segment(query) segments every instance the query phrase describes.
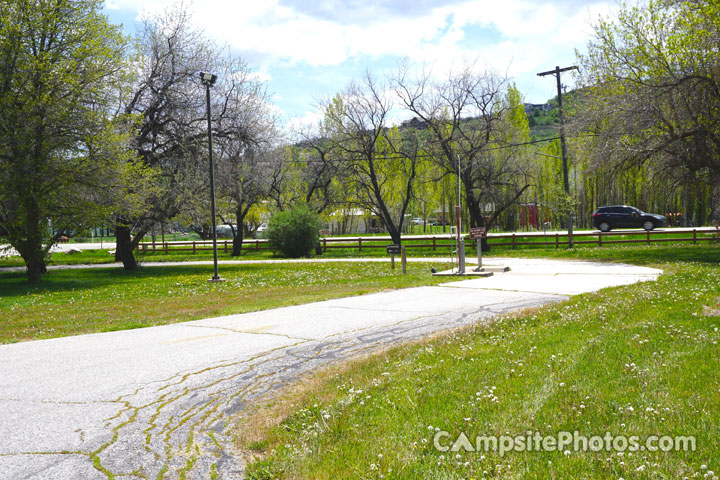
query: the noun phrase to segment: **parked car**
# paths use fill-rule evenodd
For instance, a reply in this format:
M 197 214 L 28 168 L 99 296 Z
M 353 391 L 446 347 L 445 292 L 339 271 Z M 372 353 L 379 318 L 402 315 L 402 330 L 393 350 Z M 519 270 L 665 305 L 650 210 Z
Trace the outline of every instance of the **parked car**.
M 265 238 L 266 234 L 267 234 L 268 224 L 266 223 L 261 223 L 255 232 L 255 237 L 258 238 Z
M 643 228 L 648 231 L 658 227 L 664 227 L 666 224 L 666 218 L 662 215 L 646 213 L 634 207 L 625 205 L 616 205 L 599 207 L 592 215 L 592 225 L 604 233 L 615 228 Z
M 417 217 L 412 219 L 411 223 L 415 225 L 424 225 L 425 223 L 425 221 L 421 218 Z

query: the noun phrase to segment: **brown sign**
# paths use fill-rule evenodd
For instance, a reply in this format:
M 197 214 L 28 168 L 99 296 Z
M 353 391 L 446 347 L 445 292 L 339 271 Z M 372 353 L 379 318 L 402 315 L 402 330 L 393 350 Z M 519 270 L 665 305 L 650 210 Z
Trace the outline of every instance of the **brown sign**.
M 388 245 L 386 246 L 386 250 L 387 254 L 397 255 L 401 254 L 401 245 L 394 244 L 392 245 Z
M 484 227 L 477 227 L 473 228 L 470 228 L 469 233 L 469 235 L 471 239 L 484 238 L 487 236 L 486 233 L 486 228 Z

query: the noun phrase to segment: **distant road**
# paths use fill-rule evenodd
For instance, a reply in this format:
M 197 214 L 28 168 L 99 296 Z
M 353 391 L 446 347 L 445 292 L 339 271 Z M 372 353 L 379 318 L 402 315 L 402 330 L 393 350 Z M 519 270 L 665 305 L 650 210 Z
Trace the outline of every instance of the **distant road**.
M 51 252 L 65 252 L 71 249 L 85 250 L 100 249 L 115 249 L 115 242 L 97 242 L 93 243 L 60 243 L 53 246 Z M 0 257 L 18 255 L 18 252 L 7 244 L 0 244 Z
M 80 250 L 105 249 L 115 249 L 115 242 L 101 242 L 97 241 L 85 243 L 63 243 L 57 244 L 53 247 L 52 252 L 64 252 L 74 248 Z M 520 232 L 491 232 L 487 234 L 488 238 L 509 238 L 513 233 L 519 237 L 537 237 L 561 235 L 567 235 L 567 230 L 553 230 L 545 232 L 541 231 Z M 654 229 L 653 232 L 660 233 L 694 233 L 713 233 L 718 230 L 713 227 L 672 227 Z M 359 235 L 346 237 L 328 236 L 322 238 L 335 239 L 341 239 L 352 241 L 361 238 L 376 241 L 392 241 L 390 236 L 373 236 Z M 403 239 L 410 239 L 417 237 L 454 238 L 455 234 L 445 233 L 425 234 L 419 233 L 411 235 L 403 235 Z M 603 235 L 634 234 L 645 233 L 644 229 L 614 229 L 613 231 L 604 233 Z M 17 255 L 17 252 L 6 244 L 1 244 L 0 249 L 0 257 Z M 597 234 L 600 230 L 592 229 L 574 230 L 577 235 Z M 180 243 L 187 244 L 192 241 L 185 240 L 181 241 L 168 241 L 167 244 Z M 255 239 L 246 239 L 246 242 L 253 242 Z M 228 239 L 219 239 L 223 242 Z

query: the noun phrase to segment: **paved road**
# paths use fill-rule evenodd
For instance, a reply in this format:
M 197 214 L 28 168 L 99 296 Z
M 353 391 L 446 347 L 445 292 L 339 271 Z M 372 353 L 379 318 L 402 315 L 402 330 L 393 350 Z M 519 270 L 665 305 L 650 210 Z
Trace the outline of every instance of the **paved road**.
M 0 346 L 0 479 L 88 480 L 109 478 L 110 474 L 126 479 L 155 478 L 163 471 L 166 478 L 178 479 L 186 468 L 186 479 L 206 479 L 213 464 L 224 479 L 242 478 L 243 465 L 233 454 L 231 440 L 236 417 L 250 403 L 312 369 L 396 342 L 418 338 L 439 330 L 462 326 L 514 310 L 561 301 L 572 295 L 611 286 L 656 279 L 659 270 L 625 265 L 545 260 L 502 259 L 513 271 L 487 278 L 456 281 L 439 286 L 414 288 L 265 311 L 135 330 L 70 337 Z
M 115 242 L 98 242 L 100 241 L 92 243 L 58 243 L 53 246 L 51 250 L 53 252 L 66 252 L 71 249 L 83 250 L 104 249 L 115 249 Z M 0 258 L 7 256 L 14 256 L 18 255 L 18 252 L 7 244 L 0 244 Z

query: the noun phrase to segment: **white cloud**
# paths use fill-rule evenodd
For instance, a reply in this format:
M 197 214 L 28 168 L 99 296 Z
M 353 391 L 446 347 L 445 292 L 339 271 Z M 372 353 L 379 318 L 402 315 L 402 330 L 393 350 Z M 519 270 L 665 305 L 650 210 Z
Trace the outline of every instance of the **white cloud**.
M 543 80 L 532 79 L 536 73 L 573 60 L 575 48 L 583 49 L 592 31 L 587 22 L 618 8 L 614 0 L 505 0 L 498 2 L 483 0 L 462 0 L 453 3 L 428 1 L 400 2 L 376 0 L 357 2 L 318 0 L 293 0 L 294 6 L 288 6 L 285 0 L 197 0 L 188 6 L 197 25 L 220 43 L 226 43 L 245 58 L 252 58 L 256 79 L 270 82 L 279 67 L 293 67 L 295 79 L 303 77 L 303 68 L 346 66 L 349 59 L 371 62 L 375 59 L 396 57 L 407 57 L 418 65 L 431 65 L 438 75 L 469 61 L 477 61 L 478 65 L 519 79 L 544 98 L 548 89 Z M 173 0 L 107 0 L 107 9 L 137 12 L 138 18 L 168 7 Z M 308 96 L 333 94 L 317 86 L 308 90 Z M 358 72 L 368 68 L 377 72 L 372 64 L 358 64 Z M 339 91 L 345 85 L 334 85 L 334 91 Z M 281 95 L 289 101 L 292 95 Z
M 324 112 L 320 109 L 315 109 L 306 112 L 303 116 L 295 117 L 288 120 L 286 124 L 288 132 L 303 132 L 310 135 L 318 132 L 320 124 L 324 119 Z
M 253 80 L 262 83 L 269 83 L 272 79 L 272 75 L 263 69 L 258 71 L 251 72 L 248 76 L 250 80 Z
M 344 23 L 326 16 L 314 16 L 299 9 L 282 5 L 279 0 L 198 0 L 187 8 L 193 9 L 195 22 L 213 36 L 239 50 L 262 56 L 269 62 L 303 63 L 313 66 L 337 65 L 354 56 L 369 56 L 394 55 L 426 60 L 459 56 L 474 52 L 487 53 L 488 46 L 482 45 L 472 49 L 458 47 L 468 28 L 483 28 L 494 31 L 506 45 L 515 46 L 512 59 L 537 58 L 538 46 L 543 46 L 547 52 L 544 56 L 551 56 L 553 47 L 574 46 L 586 39 L 588 28 L 583 28 L 590 12 L 609 11 L 608 4 L 600 1 L 579 6 L 574 2 L 563 4 L 522 0 L 507 0 L 492 3 L 482 0 L 469 0 L 462 3 L 432 8 L 427 6 L 421 11 L 388 13 L 387 9 L 368 1 L 363 8 L 363 17 L 370 20 L 357 23 Z M 140 17 L 167 7 L 172 0 L 107 0 L 108 9 L 127 9 L 137 11 Z M 353 12 L 345 12 L 337 18 L 349 17 Z M 505 51 L 504 45 L 494 45 L 501 51 Z M 377 15 L 371 15 L 375 8 Z

